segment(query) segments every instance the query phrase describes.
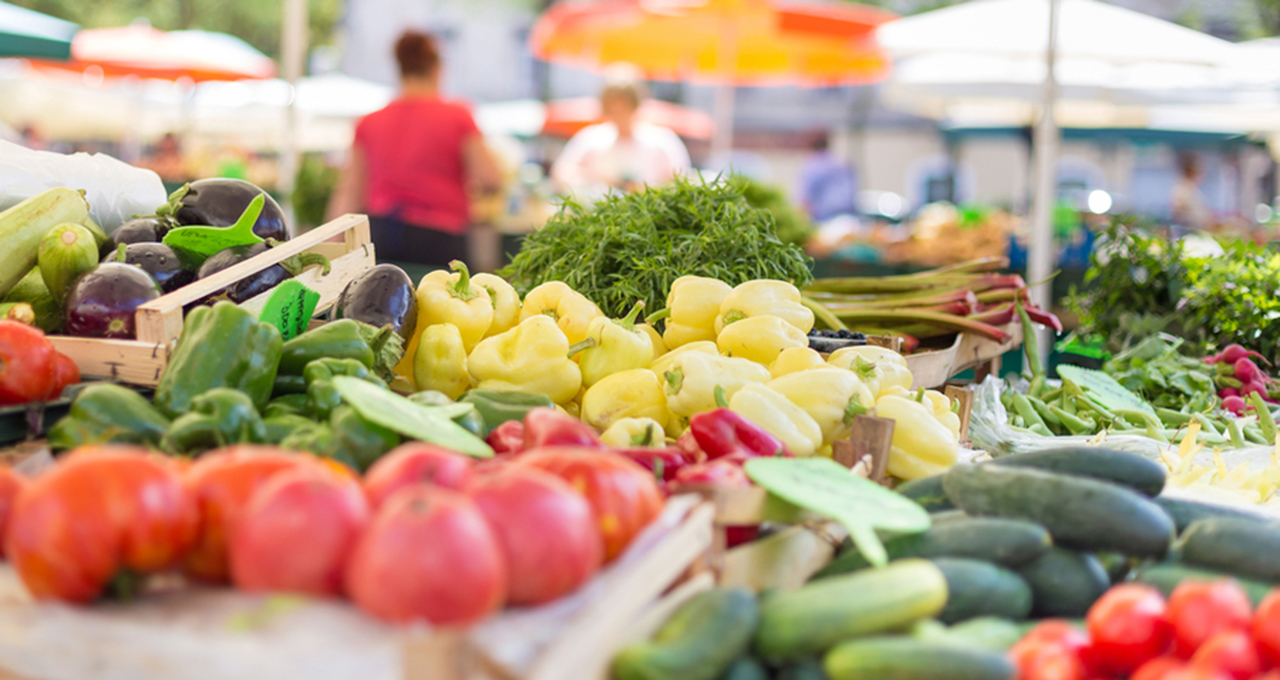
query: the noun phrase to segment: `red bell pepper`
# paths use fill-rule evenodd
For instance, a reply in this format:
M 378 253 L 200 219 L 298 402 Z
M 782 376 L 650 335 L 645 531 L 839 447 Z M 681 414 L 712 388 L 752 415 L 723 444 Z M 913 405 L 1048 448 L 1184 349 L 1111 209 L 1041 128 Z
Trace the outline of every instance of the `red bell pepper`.
M 687 485 L 710 485 L 732 487 L 748 487 L 752 484 L 742 467 L 740 462 L 728 459 L 721 459 L 681 468 L 669 483 L 669 490 L 674 489 Z
M 691 464 L 685 453 L 680 449 L 676 447 L 654 448 L 650 447 L 617 447 L 609 449 L 628 458 L 649 470 L 657 477 L 660 482 L 665 482 L 673 480 L 678 472 Z
M 545 446 L 582 446 L 596 448 L 603 448 L 595 431 L 589 426 L 573 417 L 550 408 L 541 407 L 533 409 L 526 414 L 524 421 L 524 450 Z
M 524 450 L 525 428 L 523 422 L 516 420 L 511 420 L 503 423 L 492 430 L 486 439 L 486 441 L 494 451 L 496 456 L 511 455 L 517 454 Z
M 700 448 L 691 430 L 687 430 L 675 441 L 675 447 L 681 450 L 690 464 L 694 464 L 706 462 L 707 458 L 707 454 Z
M 689 429 L 701 450 L 712 460 L 737 454 L 747 458 L 758 457 L 792 456 L 783 443 L 767 431 L 727 408 L 721 408 L 697 414 L 690 418 Z

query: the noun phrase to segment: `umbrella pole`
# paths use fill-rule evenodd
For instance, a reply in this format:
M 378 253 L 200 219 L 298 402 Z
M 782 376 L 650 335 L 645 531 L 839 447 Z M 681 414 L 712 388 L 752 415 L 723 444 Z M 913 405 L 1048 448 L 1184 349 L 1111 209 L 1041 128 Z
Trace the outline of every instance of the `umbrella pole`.
M 302 75 L 307 47 L 307 0 L 285 0 L 282 33 L 282 57 L 283 75 L 291 89 L 291 96 L 285 111 L 285 130 L 279 150 L 277 188 L 282 198 L 287 223 L 297 230 L 296 217 L 292 200 L 300 158 L 298 143 L 297 85 Z
M 1051 282 L 1047 281 L 1054 267 L 1053 210 L 1056 194 L 1056 163 L 1058 155 L 1059 132 L 1054 115 L 1057 87 L 1054 69 L 1056 58 L 1059 0 L 1049 0 L 1049 37 L 1045 60 L 1046 70 L 1041 108 L 1041 116 L 1034 133 L 1035 187 L 1031 209 L 1031 226 L 1027 270 L 1027 280 L 1035 285 L 1029 291 L 1032 303 L 1044 309 L 1049 309 L 1051 302 Z M 1043 349 L 1050 340 L 1049 330 L 1040 330 L 1036 338 L 1026 338 L 1023 342 L 1037 342 Z M 1039 355 L 1047 359 L 1050 354 L 1042 349 Z

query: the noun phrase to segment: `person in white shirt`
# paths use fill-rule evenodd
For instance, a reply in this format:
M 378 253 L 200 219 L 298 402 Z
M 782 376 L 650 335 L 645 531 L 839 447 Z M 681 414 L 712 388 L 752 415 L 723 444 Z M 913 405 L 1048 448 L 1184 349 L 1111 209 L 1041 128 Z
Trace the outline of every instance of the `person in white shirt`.
M 681 139 L 671 129 L 637 120 L 636 115 L 644 96 L 641 84 L 632 78 L 614 77 L 608 81 L 601 94 L 601 107 L 605 122 L 584 128 L 572 137 L 552 167 L 552 177 L 562 189 L 581 198 L 595 199 L 614 189 L 628 191 L 646 186 L 656 186 L 666 183 L 676 174 L 688 171 L 691 165 L 688 153 Z

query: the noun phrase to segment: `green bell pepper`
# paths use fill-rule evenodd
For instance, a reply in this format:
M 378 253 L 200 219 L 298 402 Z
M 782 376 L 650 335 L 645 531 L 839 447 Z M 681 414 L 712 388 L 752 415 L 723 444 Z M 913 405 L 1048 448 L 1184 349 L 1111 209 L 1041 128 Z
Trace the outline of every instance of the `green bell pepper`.
M 455 422 L 471 433 L 482 437 L 484 436 L 484 419 L 472 403 L 472 408 L 461 414 L 450 418 Z M 426 390 L 407 395 L 409 400 L 425 406 L 438 407 L 454 406 L 455 402 L 442 392 L 431 390 Z
M 319 455 L 324 455 L 334 447 L 334 435 L 328 423 L 310 421 L 305 425 L 301 424 L 278 443 L 281 448 L 296 451 L 307 452 Z
M 249 396 L 235 389 L 222 387 L 212 389 L 194 398 L 191 411 L 174 420 L 166 432 L 162 444 L 163 449 L 172 453 L 195 453 L 236 443 L 261 443 L 267 440 L 267 431 L 262 419 Z
M 171 417 L 177 417 L 191 410 L 196 397 L 214 388 L 234 388 L 246 394 L 257 409 L 264 408 L 270 398 L 280 358 L 283 341 L 279 331 L 272 325 L 259 322 L 253 314 L 229 302 L 220 302 L 210 307 L 197 307 L 186 316 L 183 330 L 155 392 L 155 403 L 161 412 Z
M 98 383 L 84 387 L 75 398 L 67 415 L 52 426 L 46 437 L 53 450 L 66 450 L 89 444 L 118 443 L 140 444 L 157 447 L 170 423 L 149 401 L 134 391 L 120 385 L 108 383 Z
M 348 464 L 362 472 L 366 470 L 380 457 L 401 443 L 401 436 L 386 428 L 370 422 L 362 417 L 351 406 L 343 405 L 334 409 L 330 418 L 329 426 L 333 435 L 332 440 L 333 448 L 322 454 Z
M 354 359 L 384 378 L 392 375 L 395 366 L 404 354 L 403 341 L 390 325 L 379 328 L 351 319 L 342 319 L 319 326 L 283 343 L 279 374 L 300 376 L 309 362 L 323 358 Z
M 265 419 L 284 415 L 305 415 L 307 400 L 305 386 L 301 394 L 291 394 L 274 398 L 261 413 Z
M 473 404 L 483 423 L 482 437 L 487 437 L 490 432 L 504 422 L 523 419 L 528 412 L 539 407 L 554 407 L 554 402 L 545 394 L 535 393 L 476 389 L 469 391 L 459 398 L 457 402 Z
M 333 385 L 333 378 L 340 375 L 358 378 L 379 386 L 385 388 L 385 382 L 371 373 L 368 368 L 355 359 L 325 359 L 311 361 L 302 372 L 307 385 L 306 415 L 319 419 L 327 419 L 333 410 L 342 403 L 342 397 Z
M 266 429 L 266 435 L 264 443 L 278 445 L 282 442 L 296 430 L 307 428 L 315 424 L 315 422 L 301 415 L 293 414 L 278 414 L 264 418 L 263 422 Z

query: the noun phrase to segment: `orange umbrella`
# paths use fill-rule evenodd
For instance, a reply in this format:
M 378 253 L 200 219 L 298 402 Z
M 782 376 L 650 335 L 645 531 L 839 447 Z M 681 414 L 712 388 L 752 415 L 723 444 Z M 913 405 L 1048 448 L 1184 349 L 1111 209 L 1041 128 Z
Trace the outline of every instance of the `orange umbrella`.
M 645 100 L 636 114 L 637 119 L 671 129 L 679 136 L 689 139 L 707 140 L 711 138 L 715 127 L 712 117 L 702 111 L 655 99 Z M 570 137 L 583 128 L 603 121 L 600 100 L 594 96 L 548 101 L 545 106 L 545 117 L 541 132 L 545 135 L 557 137 Z
M 272 78 L 276 73 L 276 65 L 271 59 L 240 39 L 226 34 L 201 31 L 182 31 L 164 32 L 145 25 L 133 25 L 125 27 L 83 30 L 76 34 L 71 44 L 71 62 L 40 62 L 39 67 L 65 70 L 80 71 L 95 67 L 105 76 L 133 76 L 173 80 L 188 78 L 195 81 L 232 80 Z

